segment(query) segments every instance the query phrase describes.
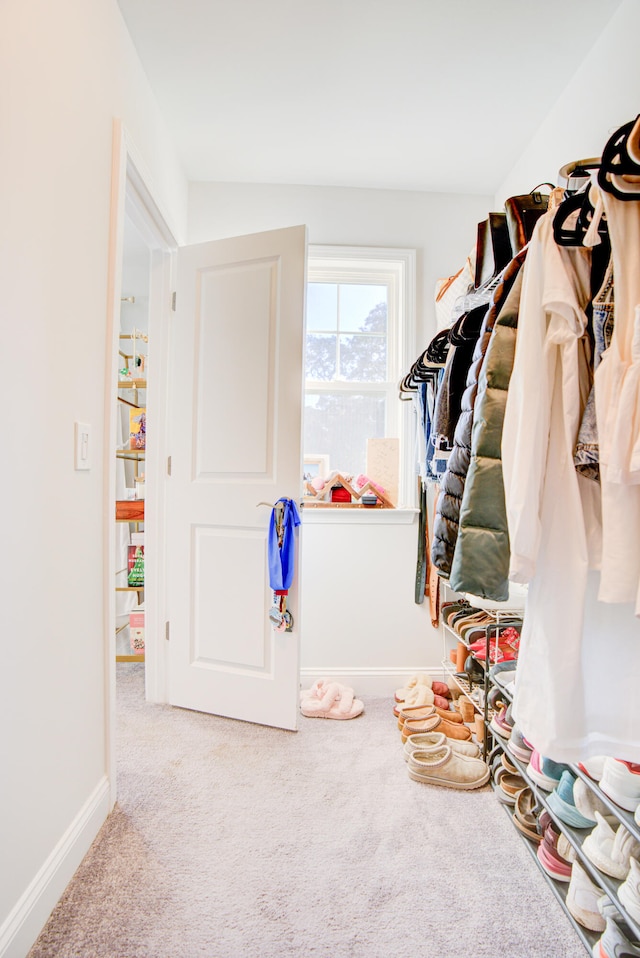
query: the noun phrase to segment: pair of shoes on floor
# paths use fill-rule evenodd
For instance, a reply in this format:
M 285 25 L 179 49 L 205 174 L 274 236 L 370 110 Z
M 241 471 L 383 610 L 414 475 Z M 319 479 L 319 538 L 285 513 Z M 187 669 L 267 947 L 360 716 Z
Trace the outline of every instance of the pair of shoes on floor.
M 355 693 L 353 689 L 337 682 L 329 682 L 324 679 L 320 679 L 308 690 L 303 690 L 300 694 L 300 711 L 306 717 L 314 717 L 341 720 L 353 719 L 361 714 L 365 708 L 363 702 L 355 697 Z
M 463 723 L 462 715 L 458 711 L 454 711 L 450 709 L 441 709 L 435 705 L 427 706 L 405 706 L 399 705 L 394 709 L 394 713 L 397 717 L 399 730 L 402 731 L 406 721 L 421 721 L 432 717 L 434 714 L 439 716 L 443 720 L 459 724 Z
M 407 756 L 407 769 L 410 778 L 417 782 L 462 790 L 469 790 L 481 787 L 488 782 L 490 774 L 489 767 L 482 759 L 461 753 L 450 744 L 443 744 L 430 749 L 416 750 Z
M 408 679 L 406 685 L 395 692 L 395 702 L 418 706 L 434 704 L 443 709 L 447 709 L 451 696 L 451 692 L 447 683 L 433 679 L 428 673 L 417 673 Z
M 422 733 L 437 731 L 442 733 L 448 738 L 463 741 L 471 740 L 471 732 L 468 726 L 463 723 L 458 713 L 450 713 L 459 717 L 452 720 L 441 714 L 434 707 L 433 713 L 419 718 L 405 719 L 401 729 L 401 735 L 403 743 L 412 735 Z
M 614 821 L 612 817 L 606 817 L 596 809 L 595 814 L 596 826 L 586 837 L 582 846 L 583 852 L 594 865 L 602 872 L 611 877 L 622 881 L 628 877 L 633 863 L 638 867 L 638 859 L 640 855 L 640 843 L 627 830 L 622 824 L 618 825 L 617 829 L 613 827 Z
M 426 751 L 448 745 L 455 752 L 469 757 L 476 758 L 480 756 L 480 750 L 474 742 L 467 740 L 448 739 L 443 732 L 435 731 L 411 734 L 403 745 L 403 756 L 406 762 L 415 751 Z

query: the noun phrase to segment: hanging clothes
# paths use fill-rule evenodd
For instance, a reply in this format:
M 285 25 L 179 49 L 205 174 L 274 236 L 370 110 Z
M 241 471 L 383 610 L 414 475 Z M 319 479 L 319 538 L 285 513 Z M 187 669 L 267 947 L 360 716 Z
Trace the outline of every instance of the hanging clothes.
M 602 195 L 611 241 L 615 290 L 615 320 L 610 346 L 604 353 L 595 375 L 595 392 L 598 427 L 603 519 L 603 554 L 599 599 L 607 603 L 635 602 L 636 614 L 640 614 L 640 289 L 640 199 L 625 201 L 603 191 Z
M 271 513 L 268 535 L 268 559 L 270 587 L 276 592 L 287 592 L 292 583 L 295 566 L 295 528 L 300 525 L 301 520 L 296 504 L 292 499 L 282 498 L 277 501 Z
M 573 762 L 601 753 L 638 761 L 640 757 L 640 714 L 636 706 L 640 655 L 637 626 L 631 629 L 630 606 L 606 606 L 597 599 L 602 542 L 599 485 L 576 473 L 573 462 L 574 449 L 591 382 L 589 337 L 585 310 L 590 296 L 590 249 L 558 247 L 553 240 L 553 213 L 543 216 L 536 228 L 525 267 L 514 367 L 506 407 L 502 447 L 505 493 L 511 548 L 511 579 L 530 583 L 519 654 L 513 714 L 525 737 L 543 754 L 558 761 Z M 605 690 L 616 688 L 616 707 L 612 709 Z

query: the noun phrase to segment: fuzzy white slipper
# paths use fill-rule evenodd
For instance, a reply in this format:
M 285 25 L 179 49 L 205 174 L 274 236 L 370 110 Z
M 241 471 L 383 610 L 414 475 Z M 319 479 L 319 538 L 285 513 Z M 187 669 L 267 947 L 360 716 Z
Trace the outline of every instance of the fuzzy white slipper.
M 404 688 L 398 689 L 395 693 L 395 698 L 396 702 L 405 702 L 407 694 L 417 687 L 431 689 L 432 685 L 432 678 L 430 675 L 423 673 L 417 673 L 409 678 Z

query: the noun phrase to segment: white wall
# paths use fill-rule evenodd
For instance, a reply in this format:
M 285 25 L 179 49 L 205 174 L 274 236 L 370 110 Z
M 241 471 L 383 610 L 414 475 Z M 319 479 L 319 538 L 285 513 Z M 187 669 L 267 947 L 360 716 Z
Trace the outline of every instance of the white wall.
M 427 603 L 417 606 L 413 600 L 418 528 L 415 514 L 410 523 L 377 522 L 378 515 L 348 519 L 342 513 L 332 522 L 316 516 L 303 521 L 301 651 L 303 685 L 321 674 L 350 680 L 359 694 L 390 694 L 405 676 L 420 668 L 437 667 L 443 657 L 440 636 L 431 626 Z M 239 184 L 191 183 L 189 194 L 189 243 L 304 223 L 308 226 L 310 243 L 401 247 L 417 249 L 417 351 L 427 345 L 436 329 L 432 295 L 436 279 L 458 270 L 475 240 L 477 223 L 486 216 L 491 204 L 490 197 L 360 189 Z
M 179 236 L 186 222 L 186 183 L 114 0 L 4 0 L 0 6 L 0 182 L 0 268 L 2 272 L 3 371 L 1 379 L 4 461 L 3 482 L 2 671 L 0 735 L 0 955 L 24 956 L 105 815 L 108 803 L 105 733 L 106 638 L 103 634 L 103 512 L 107 281 L 113 117 L 121 116 L 136 144 L 167 217 Z M 73 471 L 73 420 L 88 422 L 93 427 L 91 471 Z
M 640 60 L 637 43 L 640 32 L 640 4 L 635 0 L 625 0 L 613 16 L 592 49 L 585 52 L 585 59 L 565 89 L 559 92 L 558 100 L 518 161 L 497 191 L 495 204 L 501 204 L 506 197 L 529 191 L 541 181 L 558 182 L 558 170 L 569 161 L 599 156 L 608 139 L 619 126 L 632 119 L 640 112 Z

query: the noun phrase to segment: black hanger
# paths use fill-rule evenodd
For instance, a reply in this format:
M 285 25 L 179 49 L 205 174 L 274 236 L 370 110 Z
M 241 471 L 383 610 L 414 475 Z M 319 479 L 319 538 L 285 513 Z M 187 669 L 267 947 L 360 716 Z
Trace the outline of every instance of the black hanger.
M 583 190 L 569 195 L 562 201 L 554 217 L 553 225 L 554 239 L 559 246 L 570 247 L 582 246 L 586 234 L 591 224 L 595 211 L 590 198 L 590 190 L 588 186 Z M 604 215 L 598 226 L 598 233 L 601 238 L 608 238 L 608 231 Z M 567 219 L 577 212 L 575 223 L 572 227 L 566 227 Z
M 598 183 L 603 190 L 622 200 L 640 200 L 640 115 L 635 119 L 625 124 L 614 133 L 605 146 L 598 175 Z

